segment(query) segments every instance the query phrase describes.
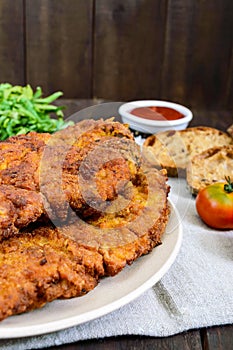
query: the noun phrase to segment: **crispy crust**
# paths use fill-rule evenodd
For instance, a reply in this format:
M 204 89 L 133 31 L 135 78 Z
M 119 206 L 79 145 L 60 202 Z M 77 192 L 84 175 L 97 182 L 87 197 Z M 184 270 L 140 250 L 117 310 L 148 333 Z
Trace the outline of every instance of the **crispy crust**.
M 86 221 L 77 221 L 72 225 L 65 228 L 62 232 L 69 237 L 73 237 L 76 241 L 87 246 L 96 247 L 103 257 L 105 268 L 105 274 L 110 275 L 116 275 L 126 264 L 130 264 L 140 256 L 149 252 L 153 248 L 161 243 L 161 238 L 166 226 L 169 215 L 169 208 L 167 200 L 168 194 L 170 189 L 166 182 L 167 178 L 165 172 L 154 169 L 145 170 L 147 186 L 145 186 L 144 177 L 136 187 L 135 196 L 133 196 L 128 206 L 121 210 L 117 210 L 113 213 L 106 213 L 102 216 Z
M 146 160 L 153 166 L 157 168 L 163 168 L 167 169 L 168 176 L 180 176 L 184 177 L 186 173 L 186 169 L 192 157 L 211 147 L 217 147 L 225 145 L 232 144 L 232 138 L 222 131 L 208 127 L 201 126 L 197 127 L 194 127 L 179 131 L 172 130 L 149 136 L 145 141 L 143 148 L 143 154 Z
M 231 125 L 227 128 L 227 132 L 233 139 L 233 124 Z
M 166 184 L 166 177 L 164 173 L 153 170 L 147 173 L 147 177 L 155 191 L 148 198 L 143 215 L 139 215 L 139 220 L 136 219 L 127 225 L 124 216 L 122 220 L 123 226 L 118 229 L 111 228 L 110 233 L 106 239 L 106 231 L 96 229 L 96 227 L 81 220 L 64 227 L 56 228 L 45 226 L 25 231 L 19 235 L 3 241 L 0 246 L 0 321 L 12 315 L 32 310 L 40 307 L 58 298 L 68 298 L 81 296 L 94 288 L 102 276 L 114 275 L 120 272 L 126 264 L 130 264 L 141 255 L 149 253 L 153 248 L 161 243 L 161 237 L 165 229 L 169 215 L 169 210 L 167 199 L 169 188 Z M 104 236 L 99 234 L 104 232 Z
M 13 138 L 2 144 L 2 167 L 0 171 L 0 196 L 2 200 L 0 209 L 3 214 L 0 223 L 1 230 L 0 255 L 0 320 L 13 315 L 39 308 L 55 299 L 81 296 L 94 288 L 101 277 L 115 275 L 142 255 L 150 252 L 155 246 L 159 245 L 169 217 L 167 174 L 164 170 L 159 171 L 144 165 L 131 134 L 125 126 L 111 121 L 101 122 L 84 121 L 79 127 L 69 128 L 52 139 L 50 135 L 31 134 Z M 66 198 L 65 202 L 57 189 L 55 174 L 61 164 L 60 159 L 62 159 L 62 188 Z M 57 227 L 53 226 L 46 215 L 50 209 L 60 219 L 66 218 L 64 222 L 59 221 Z M 119 156 L 105 161 L 100 165 L 105 153 L 109 155 L 109 149 L 118 149 Z M 48 170 L 49 160 L 53 160 L 51 173 L 41 179 L 42 165 Z M 83 170 L 84 184 L 82 189 L 76 172 Z M 92 202 L 86 203 L 82 190 L 87 188 Z M 99 152 L 94 153 L 94 167 L 88 157 L 95 149 L 97 143 Z M 96 189 L 101 200 L 96 210 Z M 41 188 L 49 188 L 52 198 L 44 191 L 40 192 Z M 92 186 L 92 173 L 96 175 L 95 182 L 96 186 Z M 67 202 L 73 210 L 67 211 Z M 64 148 L 66 152 L 63 160 Z
M 14 314 L 17 314 L 41 307 L 47 302 L 51 301 L 58 298 L 69 298 L 83 295 L 95 287 L 98 281 L 99 276 L 103 275 L 103 269 L 102 258 L 98 253 L 77 245 L 76 243 L 59 234 L 56 230 L 49 228 L 41 228 L 18 237 L 13 237 L 2 242 L 0 248 L 0 320 Z
M 44 211 L 43 208 L 43 199 L 41 194 L 34 191 L 27 190 L 23 189 L 18 189 L 11 185 L 1 185 L 0 188 L 0 241 L 11 236 L 18 233 L 20 229 L 25 227 L 41 218 Z
M 232 177 L 233 171 L 233 145 L 228 145 L 230 146 L 216 147 L 211 148 L 193 157 L 187 169 L 187 182 L 190 189 L 193 194 L 197 194 L 201 189 L 216 182 L 225 181 L 226 176 Z
M 119 159 L 111 160 L 99 174 L 99 180 L 94 179 L 98 193 L 103 201 L 112 200 L 119 188 L 119 184 L 125 181 L 133 181 L 140 165 L 139 151 L 133 140 L 133 136 L 127 127 L 112 120 L 103 121 L 85 120 L 77 124 L 53 135 L 32 132 L 26 135 L 19 135 L 0 143 L 0 193 L 2 200 L 2 213 L 6 212 L 7 207 L 11 206 L 11 213 L 8 219 L 8 214 L 0 219 L 0 238 L 17 233 L 19 229 L 40 218 L 46 216 L 55 221 L 64 221 L 68 219 L 70 209 L 84 212 L 82 216 L 93 214 L 94 209 L 90 210 L 90 205 L 86 205 L 86 201 L 83 197 L 79 182 L 79 169 L 85 162 L 86 157 L 97 147 L 100 149 L 99 154 L 100 161 L 102 156 L 101 151 L 106 152 L 104 145 L 113 139 L 116 143 L 112 146 L 119 149 Z M 89 172 L 93 171 L 93 163 L 83 172 L 85 177 L 90 176 Z M 27 198 L 24 203 L 14 199 L 21 197 Z M 129 167 L 129 161 L 127 155 L 135 166 Z M 21 215 L 26 216 L 27 212 L 27 217 L 22 224 Z M 6 191 L 11 194 L 6 197 Z

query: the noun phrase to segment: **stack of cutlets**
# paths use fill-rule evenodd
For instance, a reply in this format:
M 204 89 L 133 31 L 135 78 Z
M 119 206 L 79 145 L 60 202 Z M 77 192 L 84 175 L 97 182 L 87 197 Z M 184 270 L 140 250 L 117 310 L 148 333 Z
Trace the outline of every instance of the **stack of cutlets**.
M 94 288 L 102 276 L 115 275 L 140 256 L 149 252 L 157 245 L 161 243 L 161 236 L 165 229 L 169 214 L 167 199 L 169 189 L 166 183 L 166 172 L 151 169 L 144 165 L 138 148 L 127 126 L 110 120 L 85 120 L 52 135 L 32 132 L 26 135 L 15 136 L 0 143 L 0 319 L 41 307 L 45 304 L 58 298 L 69 298 L 83 295 Z

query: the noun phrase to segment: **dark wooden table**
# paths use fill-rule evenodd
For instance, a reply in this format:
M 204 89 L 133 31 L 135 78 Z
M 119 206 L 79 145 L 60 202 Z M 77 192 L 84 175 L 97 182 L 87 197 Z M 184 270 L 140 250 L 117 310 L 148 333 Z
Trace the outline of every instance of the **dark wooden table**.
M 208 350 L 233 350 L 233 325 L 226 325 L 192 330 L 179 334 L 173 336 L 160 338 L 156 337 L 134 336 L 123 336 L 100 339 L 82 341 L 71 344 L 67 344 L 60 346 L 50 348 L 50 349 L 65 350 L 83 349 L 88 350 L 132 350 L 169 349 L 180 350 L 185 349 L 199 350 L 203 349 Z M 233 123 L 233 111 L 194 111 L 194 117 L 192 122 L 190 125 L 194 126 L 199 125 L 204 125 L 218 128 L 224 131 Z M 69 116 L 78 111 L 89 106 L 102 103 L 104 100 L 60 100 L 59 104 L 68 106 L 65 110 L 65 115 Z

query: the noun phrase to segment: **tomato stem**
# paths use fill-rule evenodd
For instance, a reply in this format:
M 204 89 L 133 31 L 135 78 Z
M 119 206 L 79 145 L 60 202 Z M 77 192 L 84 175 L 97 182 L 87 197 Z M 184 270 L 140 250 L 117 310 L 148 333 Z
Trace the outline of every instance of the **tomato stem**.
M 232 193 L 233 191 L 233 182 L 231 182 L 230 176 L 226 177 L 225 178 L 227 182 L 227 184 L 224 184 L 224 190 L 228 193 Z

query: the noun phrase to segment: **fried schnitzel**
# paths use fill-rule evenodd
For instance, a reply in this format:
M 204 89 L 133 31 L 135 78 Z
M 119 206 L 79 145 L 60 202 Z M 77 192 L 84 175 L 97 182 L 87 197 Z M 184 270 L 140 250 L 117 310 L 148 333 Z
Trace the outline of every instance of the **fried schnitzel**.
M 39 219 L 42 215 L 44 211 L 42 196 L 39 192 L 17 188 L 11 185 L 0 185 L 0 239 L 9 237 L 13 234 L 17 234 L 21 228 L 25 227 L 29 224 Z
M 126 264 L 130 264 L 140 256 L 149 252 L 157 245 L 161 243 L 161 236 L 164 231 L 168 218 L 169 210 L 167 204 L 167 196 L 168 188 L 166 184 L 166 178 L 163 172 L 154 170 L 147 173 L 147 178 L 150 183 L 152 193 L 148 194 L 143 212 L 132 222 L 128 222 L 127 212 L 118 216 L 118 221 L 122 224 L 115 227 L 115 221 L 111 227 L 111 213 L 106 221 L 105 228 L 99 228 L 97 223 L 92 222 L 88 223 L 80 219 L 68 225 L 57 228 L 49 226 L 43 226 L 30 230 L 26 230 L 19 237 L 14 236 L 3 241 L 0 246 L 0 321 L 11 315 L 17 314 L 41 307 L 48 302 L 60 298 L 69 298 L 83 295 L 95 287 L 101 277 L 118 274 Z M 144 203 L 143 186 L 137 193 Z
M 143 162 L 140 152 L 129 129 L 124 125 L 111 120 L 103 121 L 86 120 L 52 135 L 32 133 L 13 137 L 0 144 L 0 320 L 10 316 L 38 308 L 56 299 L 81 296 L 94 288 L 101 277 L 114 275 L 143 254 L 149 253 L 155 246 L 159 245 L 168 220 L 169 210 L 167 199 L 169 188 L 165 171 L 148 168 Z
M 99 276 L 103 275 L 103 267 L 101 255 L 96 252 L 78 245 L 74 242 L 59 234 L 55 229 L 43 228 L 15 237 L 3 241 L 0 246 L 0 320 L 12 315 L 42 307 L 45 303 L 61 297 L 68 298 L 85 294 L 96 286 Z
M 0 239 L 15 233 L 21 228 L 38 219 L 42 216 L 47 216 L 57 223 L 61 221 L 65 222 L 69 216 L 69 212 L 73 210 L 82 212 L 82 216 L 89 216 L 98 211 L 98 203 L 93 207 L 97 197 L 101 202 L 112 201 L 125 183 L 134 179 L 140 166 L 139 150 L 133 142 L 133 137 L 128 128 L 122 124 L 111 120 L 105 121 L 86 120 L 52 135 L 32 132 L 26 135 L 18 135 L 0 143 L 0 191 L 2 211 L 2 216 L 0 222 Z M 79 187 L 82 180 L 88 182 L 88 186 Z M 107 157 L 104 161 L 103 154 L 111 155 L 112 146 L 112 158 Z M 93 158 L 87 156 L 93 152 L 95 152 Z M 88 189 L 88 198 L 83 198 Z M 20 220 L 23 214 L 26 220 Z M 22 195 L 25 200 L 18 200 Z M 90 178 L 92 176 L 92 189 Z M 7 190 L 8 196 L 4 195 Z M 93 177 L 93 172 L 97 174 Z

